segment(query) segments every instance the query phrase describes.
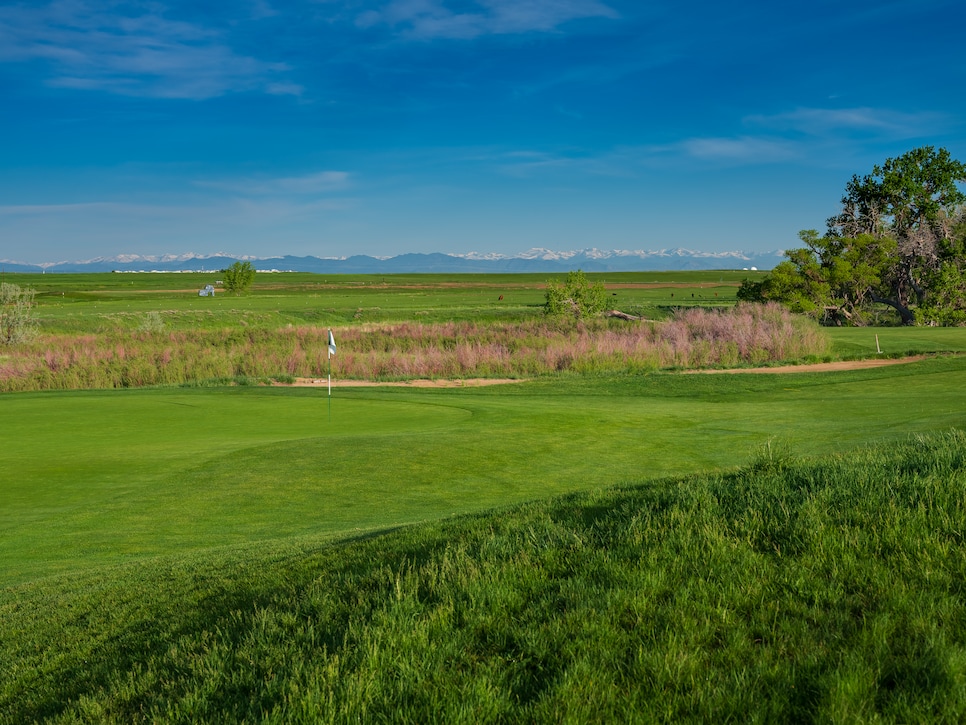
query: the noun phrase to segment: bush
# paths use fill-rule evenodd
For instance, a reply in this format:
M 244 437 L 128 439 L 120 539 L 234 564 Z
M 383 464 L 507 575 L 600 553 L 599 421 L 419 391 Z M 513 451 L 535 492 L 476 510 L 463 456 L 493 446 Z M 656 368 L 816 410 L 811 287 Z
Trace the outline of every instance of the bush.
M 22 288 L 17 285 L 4 282 L 0 284 L 0 344 L 15 344 L 28 341 L 34 332 L 34 327 L 32 315 L 33 299 L 35 295 L 35 290 Z
M 554 316 L 571 316 L 577 319 L 596 315 L 603 311 L 605 303 L 605 291 L 603 285 L 599 282 L 590 284 L 581 270 L 569 272 L 564 283 L 554 280 L 549 280 L 546 286 L 545 301 L 545 313 Z
M 251 262 L 245 261 L 237 261 L 223 271 L 224 277 L 224 285 L 227 291 L 232 292 L 240 292 L 245 291 L 250 288 L 253 283 L 255 275 L 255 270 Z

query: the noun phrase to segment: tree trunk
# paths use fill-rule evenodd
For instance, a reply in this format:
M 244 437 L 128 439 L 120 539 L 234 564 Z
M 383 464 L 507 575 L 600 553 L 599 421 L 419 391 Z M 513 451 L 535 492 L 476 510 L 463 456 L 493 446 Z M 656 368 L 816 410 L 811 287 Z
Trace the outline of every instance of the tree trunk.
M 608 317 L 617 318 L 629 321 L 638 321 L 644 318 L 632 315 L 622 312 L 618 310 L 610 310 L 605 313 L 605 316 Z
M 903 325 L 911 325 L 915 324 L 915 316 L 909 308 L 896 300 L 880 297 L 872 291 L 871 298 L 874 302 L 885 304 L 894 308 L 900 314 Z

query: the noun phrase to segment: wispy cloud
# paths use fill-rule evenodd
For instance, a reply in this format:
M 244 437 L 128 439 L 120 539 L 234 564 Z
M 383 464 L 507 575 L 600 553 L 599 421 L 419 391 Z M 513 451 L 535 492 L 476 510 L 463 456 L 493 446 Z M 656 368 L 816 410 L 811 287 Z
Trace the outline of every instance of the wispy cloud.
M 406 36 L 415 39 L 470 39 L 486 35 L 498 35 L 553 31 L 566 22 L 593 17 L 616 18 L 619 14 L 600 0 L 479 0 L 467 8 L 465 3 L 459 3 L 460 10 L 451 10 L 449 0 L 392 0 L 380 9 L 365 12 L 358 17 L 357 24 L 362 27 L 370 27 L 383 24 L 391 26 Z
M 788 112 L 771 115 L 752 115 L 745 119 L 746 124 L 782 131 L 790 131 L 815 136 L 856 132 L 876 134 L 896 138 L 905 138 L 925 135 L 939 131 L 948 121 L 942 114 L 931 112 L 905 113 L 881 108 L 861 107 L 843 109 L 799 108 Z
M 342 171 L 322 171 L 316 173 L 299 176 L 270 178 L 251 178 L 220 180 L 200 180 L 195 182 L 196 186 L 224 191 L 245 196 L 311 196 L 345 190 L 350 185 L 350 173 Z
M 174 203 L 159 201 L 155 203 L 137 203 L 110 201 L 64 204 L 0 205 L 0 218 L 8 217 L 42 221 L 46 223 L 72 223 L 78 220 L 96 218 L 109 225 L 131 219 L 148 220 L 175 220 L 188 221 L 207 218 L 218 218 L 221 223 L 268 223 L 321 212 L 346 210 L 357 205 L 358 200 L 348 198 L 328 199 L 232 198 L 210 203 Z
M 300 94 L 301 88 L 281 77 L 288 66 L 236 54 L 219 31 L 190 23 L 169 19 L 160 4 L 125 0 L 57 0 L 39 6 L 17 5 L 0 8 L 0 62 L 45 61 L 49 69 L 47 83 L 53 86 L 106 91 L 124 95 L 203 99 L 238 91 L 259 90 L 270 93 Z
M 753 165 L 805 161 L 819 150 L 824 158 L 834 149 L 854 148 L 856 144 L 876 144 L 926 136 L 940 132 L 950 121 L 943 114 L 929 112 L 906 113 L 881 108 L 862 107 L 842 109 L 800 108 L 783 113 L 750 115 L 742 119 L 743 125 L 762 132 L 731 136 L 691 137 L 672 144 L 652 148 L 653 156 L 682 156 L 704 162 L 735 165 Z
M 800 108 L 788 112 L 770 115 L 751 115 L 739 120 L 746 127 L 756 127 L 760 133 L 687 137 L 661 144 L 620 145 L 608 148 L 529 149 L 525 150 L 486 149 L 461 157 L 462 162 L 475 163 L 502 175 L 523 178 L 549 176 L 633 178 L 648 174 L 652 170 L 685 165 L 689 168 L 731 168 L 776 165 L 803 165 L 828 164 L 830 159 L 852 158 L 864 149 L 873 149 L 877 154 L 883 143 L 936 134 L 951 121 L 942 114 L 930 112 L 908 113 L 875 108 L 829 109 Z
M 10 205 L 0 205 L 0 216 L 40 216 L 74 214 L 92 211 L 111 211 L 123 208 L 130 208 L 129 206 L 113 202 L 86 202 L 82 203 L 62 204 L 32 204 Z
M 676 145 L 689 156 L 700 160 L 758 164 L 763 163 L 774 163 L 790 160 L 799 154 L 791 142 L 780 139 L 740 136 L 742 137 L 700 138 L 689 138 Z
M 804 151 L 800 144 L 778 138 L 745 137 L 694 137 L 667 144 L 622 146 L 595 150 L 538 151 L 534 150 L 497 153 L 482 161 L 501 174 L 516 177 L 529 177 L 552 174 L 559 178 L 563 174 L 587 177 L 626 179 L 648 174 L 655 169 L 665 169 L 672 165 L 679 166 L 684 162 L 702 166 L 731 167 L 786 163 L 800 159 Z
M 550 150 L 523 150 L 498 153 L 479 160 L 501 175 L 519 178 L 546 177 L 559 181 L 566 178 L 589 177 L 629 178 L 635 176 L 642 166 L 642 151 L 638 149 L 618 148 L 601 150 L 578 149 Z

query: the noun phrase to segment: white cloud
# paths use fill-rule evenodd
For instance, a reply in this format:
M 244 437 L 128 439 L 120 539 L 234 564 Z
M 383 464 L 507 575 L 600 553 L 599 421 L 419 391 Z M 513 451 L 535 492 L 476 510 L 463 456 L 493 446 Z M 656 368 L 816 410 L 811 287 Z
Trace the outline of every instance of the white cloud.
M 595 0 L 481 0 L 481 4 L 489 10 L 493 19 L 494 32 L 511 33 L 534 31 L 549 31 L 570 20 L 592 17 L 617 18 L 617 13 L 603 3 Z
M 265 87 L 265 91 L 272 95 L 288 95 L 301 96 L 304 91 L 304 87 L 294 83 L 283 82 L 279 83 L 268 83 Z
M 737 166 L 781 163 L 800 160 L 804 152 L 798 143 L 781 139 L 745 137 L 694 137 L 663 145 L 620 146 L 595 151 L 574 149 L 559 151 L 521 151 L 493 154 L 486 160 L 498 172 L 508 176 L 527 177 L 549 174 L 561 179 L 565 175 L 619 179 L 628 179 L 650 174 L 654 169 L 664 169 L 687 161 L 692 164 L 723 166 Z
M 843 109 L 799 108 L 788 112 L 770 115 L 752 115 L 743 119 L 745 126 L 757 126 L 766 133 L 720 137 L 693 137 L 668 145 L 650 149 L 656 155 L 684 155 L 698 161 L 739 165 L 809 161 L 820 150 L 820 156 L 827 158 L 834 148 L 845 155 L 855 148 L 858 139 L 885 141 L 919 137 L 939 132 L 949 121 L 943 115 L 931 112 L 905 113 L 884 109 L 863 107 Z
M 398 29 L 406 36 L 417 39 L 468 39 L 486 35 L 513 34 L 554 31 L 561 25 L 572 20 L 595 17 L 616 18 L 618 13 L 599 0 L 477 0 L 472 11 L 450 11 L 446 0 L 393 0 L 380 9 L 367 11 L 358 17 L 357 24 L 364 27 L 386 24 Z
M 693 138 L 684 140 L 677 146 L 688 155 L 701 160 L 749 163 L 771 163 L 790 160 L 798 155 L 791 142 L 776 139 L 741 136 L 743 137 Z
M 800 108 L 788 112 L 771 115 L 754 115 L 746 118 L 745 123 L 777 130 L 790 131 L 816 136 L 846 132 L 860 132 L 877 134 L 895 138 L 915 137 L 939 131 L 947 121 L 942 114 L 932 112 L 904 113 L 887 109 L 865 107 L 840 109 Z
M 90 211 L 107 211 L 116 210 L 127 206 L 111 202 L 87 202 L 85 203 L 63 204 L 42 204 L 0 205 L 0 216 L 42 216 L 72 214 L 82 213 Z
M 0 8 L 0 62 L 45 61 L 51 69 L 47 81 L 52 86 L 104 91 L 126 95 L 202 99 L 244 90 L 293 93 L 298 88 L 276 77 L 288 67 L 236 54 L 217 31 L 194 24 L 168 19 L 158 4 L 124 0 L 110 3 L 106 0 L 56 0 L 40 6 L 17 5 Z
M 203 180 L 195 182 L 197 186 L 219 190 L 247 196 L 270 196 L 287 195 L 302 196 L 329 193 L 346 189 L 350 183 L 350 173 L 342 171 L 322 171 L 312 174 L 290 177 L 233 179 L 229 180 Z

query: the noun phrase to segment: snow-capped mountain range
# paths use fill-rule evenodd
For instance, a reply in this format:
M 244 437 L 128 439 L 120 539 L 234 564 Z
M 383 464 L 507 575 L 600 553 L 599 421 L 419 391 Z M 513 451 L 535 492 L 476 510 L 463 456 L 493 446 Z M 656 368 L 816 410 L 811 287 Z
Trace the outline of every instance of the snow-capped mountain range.
M 708 252 L 679 248 L 655 250 L 602 250 L 594 248 L 569 251 L 557 251 L 541 248 L 536 248 L 514 255 L 497 253 L 431 254 L 412 253 L 389 257 L 358 255 L 338 257 L 292 256 L 260 257 L 222 253 L 211 255 L 187 254 L 141 255 L 129 254 L 95 258 L 82 261 L 27 264 L 0 259 L 0 266 L 8 272 L 47 272 L 58 273 L 119 271 L 214 271 L 222 269 L 239 260 L 252 262 L 258 270 L 364 274 L 420 273 L 557 272 L 579 269 L 589 272 L 724 269 L 770 269 L 782 259 L 782 251 L 756 252 Z

